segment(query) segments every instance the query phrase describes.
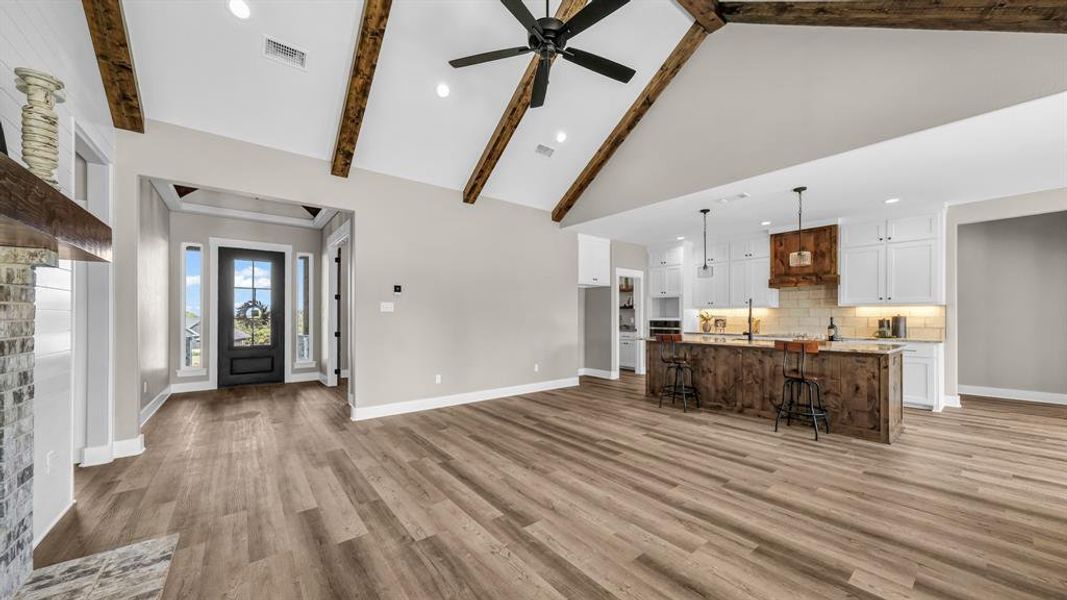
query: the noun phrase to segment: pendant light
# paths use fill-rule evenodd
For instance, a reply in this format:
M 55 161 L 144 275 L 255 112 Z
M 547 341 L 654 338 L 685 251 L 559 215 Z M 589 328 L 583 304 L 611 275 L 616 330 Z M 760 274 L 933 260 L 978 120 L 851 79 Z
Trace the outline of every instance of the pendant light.
M 705 208 L 700 210 L 703 216 L 703 244 L 704 258 L 703 265 L 697 269 L 697 278 L 712 278 L 714 273 L 714 268 L 708 265 L 707 248 L 707 217 L 710 210 Z
M 789 267 L 806 267 L 812 265 L 812 253 L 803 248 L 802 225 L 802 195 L 807 189 L 807 187 L 798 187 L 793 190 L 798 196 L 798 251 L 790 253 L 789 258 Z

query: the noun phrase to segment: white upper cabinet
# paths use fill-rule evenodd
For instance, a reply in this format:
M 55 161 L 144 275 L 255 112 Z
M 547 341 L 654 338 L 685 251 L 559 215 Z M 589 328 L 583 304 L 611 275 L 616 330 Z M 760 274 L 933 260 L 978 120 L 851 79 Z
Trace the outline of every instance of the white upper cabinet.
M 722 264 L 727 263 L 730 259 L 730 244 L 726 243 L 709 243 L 707 250 L 707 260 L 709 265 Z M 698 267 L 703 265 L 704 257 L 704 248 L 698 243 L 693 250 L 693 262 Z
M 669 266 L 680 266 L 683 264 L 684 252 L 684 246 L 675 246 L 670 248 L 654 250 L 650 251 L 650 268 Z
M 839 304 L 844 305 L 858 305 L 879 304 L 885 302 L 885 263 L 886 249 L 884 244 L 847 248 L 842 250 L 839 268 L 842 275 L 839 288 Z
M 886 221 L 874 221 L 870 222 L 849 223 L 840 226 L 841 247 L 852 247 L 879 244 L 884 242 L 886 236 L 885 232 L 886 226 Z
M 932 214 L 869 222 L 847 223 L 841 226 L 842 246 L 840 253 L 841 281 L 839 291 L 839 303 L 844 306 L 878 304 L 939 304 L 943 302 L 943 239 L 941 233 L 941 214 Z
M 768 234 L 755 237 L 737 240 L 730 243 L 730 260 L 735 261 L 756 258 L 764 258 L 770 256 L 770 242 Z
M 938 295 L 939 266 L 937 242 L 933 240 L 921 240 L 911 242 L 894 243 L 887 244 L 887 271 L 886 302 L 897 304 L 936 303 Z
M 649 295 L 652 297 L 677 297 L 682 295 L 682 266 L 671 266 L 669 267 L 658 267 L 649 269 Z
M 939 233 L 940 221 L 939 214 L 894 219 L 887 221 L 886 234 L 886 241 L 896 243 L 937 238 L 941 237 Z
M 709 308 L 729 308 L 730 302 L 729 292 L 730 280 L 728 265 L 717 266 L 713 268 L 713 276 L 705 278 L 697 276 L 694 280 L 694 307 L 698 309 Z
M 578 285 L 584 287 L 593 287 L 608 286 L 610 282 L 611 249 L 610 240 L 579 234 L 578 239 Z
M 776 307 L 778 303 L 778 291 L 768 287 L 770 276 L 770 258 L 765 258 L 735 261 L 730 262 L 730 285 L 729 292 L 731 307 L 746 307 L 750 297 L 755 307 Z

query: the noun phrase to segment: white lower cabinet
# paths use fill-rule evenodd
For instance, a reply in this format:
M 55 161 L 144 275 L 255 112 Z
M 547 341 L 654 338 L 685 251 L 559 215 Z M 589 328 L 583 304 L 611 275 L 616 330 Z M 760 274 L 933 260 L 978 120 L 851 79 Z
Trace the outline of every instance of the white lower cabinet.
M 941 344 L 925 343 L 905 344 L 903 360 L 903 401 L 905 405 L 913 407 L 940 410 L 941 406 L 940 396 L 941 384 Z
M 636 351 L 637 343 L 634 339 L 620 338 L 619 343 L 619 364 L 620 368 L 635 369 L 637 360 Z

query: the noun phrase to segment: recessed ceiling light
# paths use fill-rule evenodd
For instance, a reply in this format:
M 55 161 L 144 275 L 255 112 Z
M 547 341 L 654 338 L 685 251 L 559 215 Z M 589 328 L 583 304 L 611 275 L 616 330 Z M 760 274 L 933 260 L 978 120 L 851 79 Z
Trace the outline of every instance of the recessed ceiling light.
M 248 4 L 245 0 L 229 0 L 228 7 L 231 13 L 239 19 L 248 19 L 250 16 L 250 8 Z
M 683 236 L 677 236 L 676 239 L 677 241 L 681 241 L 685 239 L 685 237 Z
M 900 201 L 900 198 L 892 198 L 885 200 L 886 205 L 887 204 L 894 204 Z
M 436 86 L 436 93 L 440 98 L 444 98 L 450 96 L 450 88 L 447 84 L 442 82 Z
M 769 226 L 773 223 L 770 221 L 763 221 L 762 223 L 761 221 L 761 226 Z
M 556 134 L 555 138 L 558 144 L 559 143 L 563 143 L 567 140 L 567 136 L 566 132 L 562 131 L 558 131 Z

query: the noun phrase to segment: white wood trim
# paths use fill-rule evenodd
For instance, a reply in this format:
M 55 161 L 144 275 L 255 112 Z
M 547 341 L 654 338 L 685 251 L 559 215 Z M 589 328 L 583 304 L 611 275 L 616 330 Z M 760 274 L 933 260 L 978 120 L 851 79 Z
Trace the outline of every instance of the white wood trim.
M 293 366 L 294 370 L 312 369 L 318 367 L 318 361 L 313 360 L 311 361 L 296 361 Z
M 82 455 L 78 466 L 85 467 L 100 465 L 112 462 L 113 458 L 113 444 L 106 445 L 87 447 L 82 450 Z
M 942 408 L 961 408 L 961 404 L 960 399 L 958 395 L 951 395 L 943 394 L 942 397 L 943 401 L 942 404 Z M 933 412 L 941 412 L 941 409 L 937 409 Z
M 310 353 L 310 358 L 303 360 L 295 355 L 293 369 L 310 368 L 317 366 L 315 359 L 315 345 L 317 341 L 314 331 L 316 313 L 315 308 L 314 264 L 315 254 L 308 252 L 296 252 L 296 261 L 297 265 L 302 258 L 307 258 L 308 278 L 308 301 L 306 307 L 308 311 L 308 321 L 310 329 L 308 346 Z M 302 292 L 295 284 L 293 294 L 298 297 Z M 294 300 L 292 310 L 295 318 L 298 309 Z M 294 355 L 298 350 L 298 344 L 293 343 L 293 349 Z M 294 342 L 296 334 L 294 329 Z
M 318 375 L 318 379 L 322 385 L 327 386 L 329 385 L 328 380 L 327 374 L 325 373 L 319 372 Z
M 320 380 L 320 374 L 317 370 L 312 372 L 302 373 L 294 373 L 291 379 L 288 383 L 307 382 Z
M 587 376 L 610 380 L 615 380 L 619 379 L 619 370 L 613 370 L 611 371 L 607 370 L 587 368 L 581 368 L 578 372 L 578 376 Z
M 180 294 L 178 320 L 179 318 L 178 329 L 180 335 L 177 338 L 178 354 L 181 366 L 176 373 L 176 377 L 186 377 L 205 376 L 207 372 L 204 362 L 205 358 L 204 346 L 204 330 L 203 323 L 204 319 L 205 269 L 205 254 L 203 244 L 196 242 L 181 242 L 179 251 L 180 275 L 179 284 Z M 200 290 L 201 350 L 201 367 L 193 367 L 185 365 L 184 348 L 185 315 L 187 311 L 186 298 L 187 279 L 186 252 L 191 248 L 198 248 L 200 252 Z
M 579 386 L 578 378 L 574 377 L 513 386 L 468 392 L 451 395 L 365 407 L 352 406 L 351 420 L 358 421 L 471 403 L 537 392 Z
M 324 300 L 327 304 L 325 327 L 322 338 L 328 341 L 326 355 L 322 358 L 326 363 L 326 386 L 335 388 L 338 384 L 338 377 L 334 369 L 340 369 L 337 345 L 333 341 L 333 332 L 339 329 L 339 317 L 334 297 L 339 291 L 339 283 L 333 261 L 339 248 L 344 244 L 349 243 L 349 289 L 344 291 L 348 294 L 349 328 L 351 332 L 354 322 L 354 254 L 350 245 L 352 224 L 351 220 L 347 220 L 327 237 L 327 251 L 324 259 L 327 272 L 327 293 Z M 349 368 L 354 363 L 354 346 L 351 342 L 351 333 L 345 337 L 349 345 Z M 348 392 L 350 406 L 354 406 L 354 386 L 350 383 Z M 347 369 L 341 369 L 342 373 Z
M 158 411 L 171 395 L 171 387 L 168 385 L 148 404 L 139 412 L 139 424 L 142 428 L 152 416 Z
M 72 499 L 63 510 L 58 513 L 53 520 L 49 523 L 40 531 L 35 531 L 32 545 L 34 550 L 47 535 L 58 523 L 75 505 L 76 501 Z
M 339 212 L 337 209 L 325 208 L 321 208 L 319 213 L 313 220 L 313 226 L 317 229 L 321 229 Z
M 1067 405 L 1067 393 L 1057 393 L 1025 390 L 966 385 L 960 384 L 957 389 L 961 395 L 970 395 L 986 397 L 1031 402 L 1053 404 Z
M 117 459 L 120 458 L 135 456 L 142 454 L 145 450 L 143 434 L 139 434 L 137 437 L 123 440 L 116 440 L 113 444 L 113 457 Z
M 210 359 L 208 363 L 210 389 L 217 389 L 218 373 L 218 360 L 217 351 L 219 315 L 218 308 L 218 292 L 216 284 L 218 277 L 218 249 L 223 247 L 284 253 L 285 258 L 284 279 L 284 286 L 288 308 L 285 312 L 284 339 L 284 382 L 291 382 L 293 374 L 293 311 L 292 307 L 294 291 L 292 282 L 294 265 L 292 245 L 211 237 L 209 241 L 210 253 L 210 275 L 208 279 L 208 296 L 211 308 L 210 347 Z
M 206 380 L 201 381 L 181 383 L 173 383 L 169 386 L 171 394 L 205 391 L 217 389 L 217 386 Z

